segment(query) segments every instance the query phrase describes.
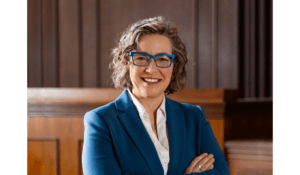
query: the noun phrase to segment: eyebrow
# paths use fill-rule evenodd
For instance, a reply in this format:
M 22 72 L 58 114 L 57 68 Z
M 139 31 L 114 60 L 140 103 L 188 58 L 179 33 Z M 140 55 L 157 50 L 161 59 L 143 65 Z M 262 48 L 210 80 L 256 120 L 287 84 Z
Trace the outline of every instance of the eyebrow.
M 170 54 L 169 53 L 161 52 L 154 55 L 166 54 Z M 141 52 L 141 51 L 139 52 L 144 53 L 150 55 L 152 55 L 146 52 Z M 172 53 L 171 52 L 171 54 L 172 54 Z

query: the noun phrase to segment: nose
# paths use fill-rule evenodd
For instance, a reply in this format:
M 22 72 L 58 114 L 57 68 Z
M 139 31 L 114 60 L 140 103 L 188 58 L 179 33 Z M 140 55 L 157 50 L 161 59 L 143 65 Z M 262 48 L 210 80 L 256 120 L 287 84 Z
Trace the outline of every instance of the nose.
M 154 59 L 151 59 L 150 62 L 146 68 L 146 72 L 147 72 L 151 73 L 157 71 L 158 67 L 156 66 L 155 61 Z

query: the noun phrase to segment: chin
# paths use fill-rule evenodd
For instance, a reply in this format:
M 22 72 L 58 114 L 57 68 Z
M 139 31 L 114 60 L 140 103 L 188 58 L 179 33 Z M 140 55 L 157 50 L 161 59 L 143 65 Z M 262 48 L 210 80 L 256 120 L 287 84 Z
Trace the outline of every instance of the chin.
M 144 94 L 146 97 L 151 97 L 149 98 L 153 97 L 157 97 L 165 93 L 163 92 L 151 89 L 145 89 Z

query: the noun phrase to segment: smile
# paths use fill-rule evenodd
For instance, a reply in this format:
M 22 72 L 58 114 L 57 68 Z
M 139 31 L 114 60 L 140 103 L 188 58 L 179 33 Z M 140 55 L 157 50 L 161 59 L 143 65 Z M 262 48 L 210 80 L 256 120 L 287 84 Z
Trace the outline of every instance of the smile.
M 151 83 L 156 83 L 160 81 L 162 80 L 160 79 L 156 79 L 150 78 L 152 79 L 145 78 L 141 78 L 143 81 Z

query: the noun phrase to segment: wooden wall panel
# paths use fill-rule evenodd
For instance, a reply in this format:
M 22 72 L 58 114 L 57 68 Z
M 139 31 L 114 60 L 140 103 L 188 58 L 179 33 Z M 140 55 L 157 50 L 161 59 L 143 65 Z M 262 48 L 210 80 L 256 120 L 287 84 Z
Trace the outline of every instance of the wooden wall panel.
M 28 86 L 31 87 L 42 87 L 42 76 L 43 78 L 42 69 L 42 38 L 41 34 L 42 30 L 41 10 L 41 0 L 28 0 L 28 53 Z
M 270 82 L 269 82 L 271 86 L 269 87 L 271 88 L 267 90 L 270 91 L 270 96 L 273 97 L 274 97 L 274 0 L 270 0 L 270 10 L 269 14 L 270 18 L 269 17 L 270 21 L 269 23 L 270 27 L 270 35 L 269 33 L 270 39 L 270 48 L 269 52 L 270 56 Z
M 249 55 L 250 75 L 250 81 L 249 85 L 250 91 L 250 95 L 251 97 L 255 97 L 255 91 L 256 81 L 255 83 L 256 67 L 255 63 L 256 57 L 256 46 L 255 48 L 256 42 L 256 33 L 255 29 L 256 23 L 256 7 L 255 9 L 256 2 L 254 1 L 249 1 L 249 12 L 250 16 L 249 25 L 250 32 L 249 33 L 249 51 L 250 57 Z
M 99 22 L 97 17 L 98 5 L 98 0 L 82 0 L 81 14 L 82 18 L 82 67 L 83 87 L 97 87 L 98 76 L 97 75 L 97 60 L 99 59 L 99 55 L 97 55 L 97 51 L 99 48 L 98 43 L 100 43 L 96 41 L 100 40 L 100 39 L 98 35 L 99 25 L 97 25 Z
M 43 40 L 42 46 L 43 56 L 42 54 L 43 72 L 43 87 L 57 87 L 58 85 L 58 47 L 58 36 L 57 32 L 58 23 L 57 16 L 58 12 L 57 5 L 57 0 L 43 0 L 41 5 L 42 9 L 42 42 Z
M 216 52 L 217 43 L 216 45 L 217 32 L 216 34 L 217 28 L 216 21 L 217 15 L 216 17 L 217 7 L 216 2 L 218 2 L 214 0 L 210 1 L 203 0 L 199 0 L 198 3 L 198 68 L 197 66 L 198 74 L 198 87 L 201 88 L 212 88 L 210 87 L 216 88 L 216 74 L 214 74 L 216 69 L 213 66 L 215 65 L 217 50 Z
M 259 31 L 258 35 L 259 43 L 258 41 L 258 45 L 259 69 L 259 85 L 258 92 L 259 90 L 258 96 L 260 97 L 264 97 L 266 96 L 265 75 L 265 56 L 266 58 L 265 49 L 265 41 L 266 39 L 265 34 L 266 36 L 265 27 L 265 5 L 266 1 L 265 0 L 261 0 L 259 1 L 258 10 L 258 18 L 259 24 L 258 22 L 259 27 L 258 31 Z
M 79 11 L 80 7 L 78 1 L 68 0 L 59 1 L 59 60 L 59 69 L 60 67 L 59 81 L 60 87 L 80 87 L 80 64 L 81 66 L 80 43 L 79 16 Z
M 112 71 L 107 68 L 111 60 L 110 57 L 111 49 L 116 46 L 116 41 L 118 41 L 124 29 L 128 27 L 132 23 L 143 19 L 162 15 L 168 20 L 174 23 L 178 27 L 184 43 L 186 44 L 190 60 L 187 70 L 188 79 L 187 84 L 188 87 L 195 87 L 196 83 L 195 75 L 196 71 L 193 43 L 196 38 L 194 35 L 195 31 L 194 23 L 195 21 L 194 1 L 171 0 L 159 1 L 120 0 L 111 1 L 109 0 L 100 1 L 100 22 L 101 30 L 100 35 L 101 41 L 100 45 L 101 55 L 100 54 L 101 60 L 100 66 L 101 74 L 101 87 L 112 87 L 111 75 Z
M 225 119 L 226 117 L 225 124 L 225 140 L 242 140 L 249 139 L 247 140 L 255 139 L 260 140 L 264 139 L 273 140 L 273 114 L 272 110 L 273 108 L 273 104 L 271 101 L 267 102 L 260 102 L 254 101 L 256 102 L 248 102 L 228 103 L 226 106 Z
M 272 43 L 272 0 L 251 1 L 243 0 L 239 0 L 239 7 L 240 10 L 239 15 L 239 53 L 240 51 L 239 66 L 240 73 L 239 80 L 239 87 L 241 91 L 241 101 L 268 101 L 272 100 Z
M 59 174 L 70 174 L 74 175 L 79 174 L 78 169 L 78 155 L 79 139 L 83 139 L 84 128 L 83 125 L 83 120 L 82 116 L 80 117 L 65 117 L 61 116 L 61 117 L 57 116 L 53 117 L 41 117 L 35 116 L 37 117 L 28 117 L 28 138 L 42 138 L 46 137 L 59 139 L 59 166 L 60 164 Z
M 111 76 L 112 71 L 108 68 L 111 61 L 111 51 L 118 41 L 124 29 L 137 20 L 158 16 L 163 16 L 172 22 L 178 27 L 181 37 L 187 48 L 189 60 L 187 67 L 187 88 L 240 88 L 242 100 L 252 100 L 272 98 L 272 0 L 253 1 L 239 0 L 193 0 L 189 1 L 181 0 L 150 1 L 130 0 L 117 0 L 113 1 L 105 0 L 82 0 L 72 1 L 28 0 L 28 87 L 113 87 Z
M 42 174 L 53 175 L 58 175 L 59 165 L 58 154 L 59 152 L 58 147 L 59 149 L 59 144 L 57 139 L 40 138 L 41 139 L 28 139 L 27 150 L 27 174 L 30 175 Z
M 238 88 L 238 42 L 237 34 L 238 30 L 238 0 L 218 0 L 218 53 L 217 66 L 218 72 L 217 76 L 218 82 L 217 88 Z
M 208 120 L 210 124 L 213 129 L 214 134 L 223 152 L 224 152 L 224 136 L 223 138 L 224 134 L 224 120 L 219 119 L 215 118 L 216 119 L 206 119 Z
M 245 98 L 249 98 L 251 96 L 250 93 L 250 52 L 249 47 L 250 49 L 249 39 L 250 41 L 250 27 L 249 23 L 250 19 L 250 11 L 248 7 L 250 6 L 250 1 L 242 1 L 243 5 L 242 7 L 243 9 L 243 14 L 242 14 L 244 17 L 243 24 L 240 25 L 243 25 L 244 32 L 243 33 L 244 42 L 242 43 L 244 47 L 244 53 L 243 58 L 245 58 L 240 60 L 244 60 L 244 65 L 241 66 L 242 71 L 244 71 L 244 75 L 243 79 L 244 85 L 244 94 L 243 94 Z

